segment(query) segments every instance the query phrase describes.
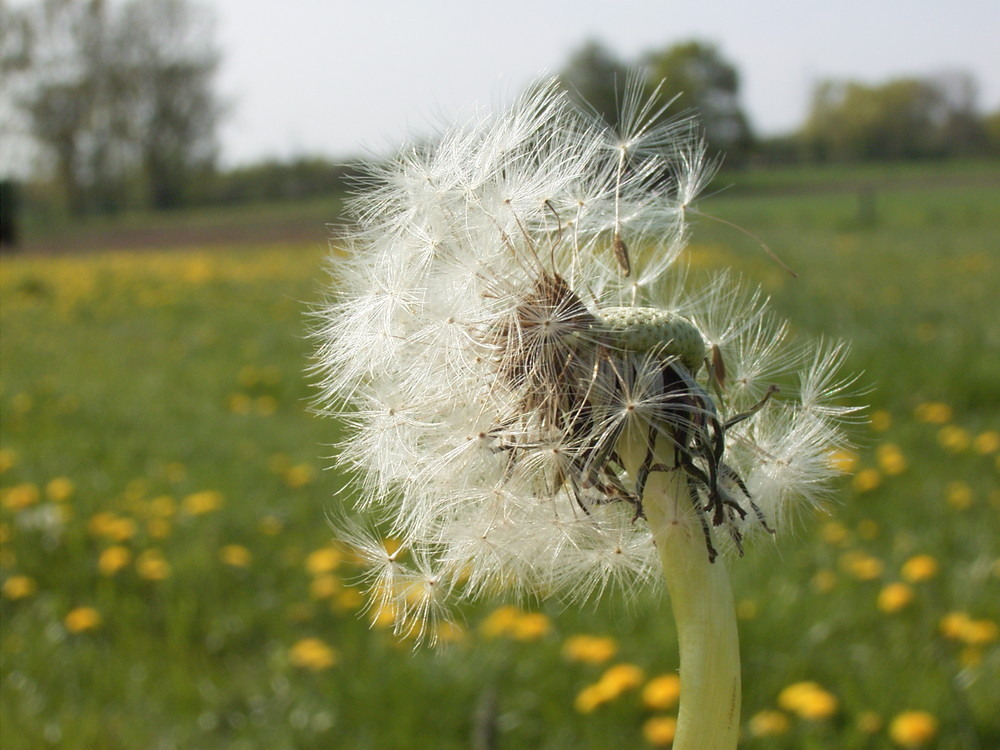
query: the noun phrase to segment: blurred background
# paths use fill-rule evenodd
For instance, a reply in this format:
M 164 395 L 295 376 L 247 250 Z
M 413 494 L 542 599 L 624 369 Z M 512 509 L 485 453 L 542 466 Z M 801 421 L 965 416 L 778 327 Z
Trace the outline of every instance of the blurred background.
M 945 748 L 989 750 L 1000 745 L 1000 307 L 1000 75 L 995 40 L 1000 8 L 995 2 L 871 4 L 617 2 L 480 5 L 214 0 L 0 0 L 0 739 L 7 748 L 369 748 L 668 747 L 676 714 L 676 651 L 667 602 L 655 595 L 568 611 L 555 602 L 482 603 L 440 636 L 447 649 L 414 651 L 365 608 L 350 561 L 333 543 L 324 520 L 348 479 L 327 468 L 340 427 L 311 413 L 309 311 L 322 299 L 330 231 L 364 167 L 453 123 L 500 107 L 549 74 L 612 124 L 629 75 L 676 116 L 697 115 L 721 168 L 700 207 L 689 258 L 697 272 L 732 268 L 765 291 L 802 334 L 849 339 L 871 421 L 852 428 L 857 448 L 834 457 L 849 472 L 828 510 L 733 564 L 745 660 L 744 744 L 748 748 Z M 787 277 L 752 237 L 759 237 L 799 274 Z

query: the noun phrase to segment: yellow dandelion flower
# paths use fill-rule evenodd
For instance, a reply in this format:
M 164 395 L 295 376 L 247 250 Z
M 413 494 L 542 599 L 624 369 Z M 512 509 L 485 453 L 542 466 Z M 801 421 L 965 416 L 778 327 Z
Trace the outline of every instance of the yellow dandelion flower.
M 678 674 L 664 674 L 651 679 L 644 687 L 642 693 L 643 704 L 648 708 L 654 710 L 668 710 L 673 708 L 677 705 L 680 695 L 680 680 Z
M 826 523 L 822 526 L 820 531 L 822 540 L 831 545 L 840 546 L 848 539 L 848 529 L 842 524 L 835 521 L 831 521 Z
M 74 491 L 74 485 L 71 480 L 65 477 L 58 477 L 49 481 L 46 486 L 46 495 L 48 499 L 54 502 L 62 502 L 70 498 Z
M 877 601 L 877 605 L 880 610 L 888 614 L 895 613 L 907 607 L 912 601 L 914 597 L 913 589 L 908 585 L 904 583 L 891 583 L 884 587 L 879 593 Z
M 252 366 L 248 365 L 241 368 L 238 374 L 237 381 L 240 387 L 246 389 L 252 388 L 258 384 L 259 378 L 257 369 Z
M 812 585 L 819 593 L 827 593 L 834 588 L 837 582 L 837 577 L 835 573 L 828 569 L 821 569 L 812 578 Z
M 877 432 L 883 432 L 889 429 L 892 423 L 892 418 L 890 413 L 885 410 L 877 410 L 871 414 L 870 424 L 872 429 Z
M 883 574 L 884 566 L 881 560 L 863 551 L 856 550 L 848 552 L 841 556 L 839 563 L 842 569 L 857 579 L 865 581 L 877 579 Z
M 754 715 L 749 722 L 749 734 L 754 737 L 762 737 L 779 736 L 787 733 L 791 727 L 791 722 L 785 713 L 775 710 L 762 710 Z
M 938 564 L 935 558 L 927 554 L 921 554 L 909 558 L 903 565 L 901 569 L 901 575 L 907 581 L 913 583 L 922 582 L 934 578 L 938 572 Z
M 645 721 L 642 728 L 643 735 L 646 741 L 653 746 L 664 747 L 671 745 L 673 742 L 676 734 L 677 722 L 676 718 L 668 716 L 654 716 Z
M 35 593 L 37 586 L 35 581 L 31 577 L 23 575 L 15 575 L 10 577 L 3 583 L 2 592 L 5 597 L 12 600 L 22 599 L 30 596 Z
M 939 430 L 938 435 L 938 442 L 942 448 L 949 452 L 954 453 L 962 452 L 968 449 L 971 443 L 971 437 L 966 429 L 955 425 L 946 425 Z
M 604 663 L 613 657 L 617 651 L 617 642 L 612 638 L 587 635 L 576 635 L 567 639 L 562 648 L 562 654 L 567 660 L 595 664 Z
M 250 412 L 252 404 L 250 397 L 243 393 L 231 393 L 227 398 L 227 408 L 231 413 L 244 415 Z
M 40 494 L 38 489 L 34 484 L 28 483 L 24 483 L 9 488 L 2 491 L 0 495 L 0 504 L 5 508 L 12 511 L 20 511 L 38 502 L 40 498 Z
M 867 492 L 875 489 L 881 485 L 881 474 L 877 469 L 871 468 L 866 468 L 858 472 L 854 477 L 852 481 L 852 486 L 855 491 L 859 493 Z
M 905 457 L 900 449 L 896 444 L 891 443 L 887 443 L 879 446 L 876 450 L 876 459 L 883 473 L 889 476 L 894 476 L 903 473 L 907 467 L 907 462 Z
M 342 556 L 341 552 L 337 549 L 331 546 L 325 546 L 311 552 L 306 558 L 305 563 L 305 567 L 308 572 L 313 575 L 318 575 L 331 572 L 337 568 L 341 562 Z
M 803 718 L 811 720 L 818 720 L 831 717 L 837 712 L 839 703 L 835 697 L 815 682 L 803 681 L 789 686 L 782 690 L 778 697 L 778 705 L 785 710 L 796 714 Z
M 499 637 L 509 635 L 520 615 L 520 610 L 514 606 L 506 605 L 498 608 L 492 612 L 480 623 L 479 628 L 480 632 L 484 637 L 491 638 Z
M 86 606 L 81 606 L 70 611 L 64 618 L 64 624 L 67 630 L 71 633 L 78 633 L 96 629 L 101 626 L 103 621 L 99 612 L 92 607 Z
M 223 546 L 220 550 L 220 558 L 224 564 L 236 567 L 247 567 L 251 562 L 252 556 L 247 547 L 237 544 L 230 544 Z
M 335 665 L 338 660 L 338 653 L 319 638 L 305 638 L 300 640 L 291 647 L 289 653 L 289 658 L 292 665 L 313 671 L 322 671 Z
M 19 456 L 17 452 L 12 449 L 6 448 L 0 448 L 0 474 L 4 473 L 17 464 Z
M 319 600 L 330 598 L 337 593 L 340 588 L 340 583 L 338 578 L 331 574 L 321 574 L 312 580 L 310 584 L 310 594 L 311 598 Z
M 165 495 L 154 497 L 147 503 L 147 510 L 150 515 L 160 518 L 171 518 L 176 514 L 177 508 L 177 503 L 172 497 Z
M 857 466 L 859 460 L 859 456 L 856 452 L 845 449 L 839 449 L 831 452 L 829 459 L 832 466 L 841 472 L 847 474 L 853 473 Z
M 962 633 L 962 640 L 971 645 L 976 646 L 984 646 L 997 640 L 1000 633 L 1000 629 L 997 624 L 989 620 L 969 620 Z
M 191 515 L 199 515 L 214 511 L 220 508 L 223 502 L 223 496 L 219 491 L 206 490 L 191 494 L 184 498 L 183 503 L 183 507 L 184 511 Z
M 959 480 L 950 482 L 946 485 L 945 492 L 946 502 L 953 508 L 957 510 L 964 510 L 971 506 L 973 502 L 973 495 L 971 487 L 964 481 Z
M 592 712 L 602 705 L 614 699 L 617 695 L 612 693 L 610 686 L 600 682 L 587 686 L 578 693 L 574 701 L 574 706 L 577 711 L 582 714 L 588 714 Z
M 262 416 L 272 416 L 277 410 L 278 402 L 273 396 L 267 395 L 258 396 L 254 401 L 254 407 L 257 413 Z
M 296 488 L 302 487 L 314 481 L 316 474 L 315 468 L 307 464 L 298 464 L 289 468 L 284 474 L 284 481 L 289 487 Z
M 905 748 L 917 748 L 927 744 L 937 735 L 939 725 L 937 719 L 930 713 L 923 711 L 906 711 L 895 716 L 889 726 L 889 734 L 894 743 Z
M 101 574 L 107 576 L 112 576 L 131 562 L 132 554 L 128 548 L 119 545 L 115 545 L 107 548 L 102 551 L 98 560 L 98 569 Z
M 973 447 L 976 452 L 982 455 L 990 454 L 1000 450 L 1000 432 L 993 430 L 988 430 L 977 435 L 973 442 Z
M 443 644 L 460 642 L 466 639 L 467 633 L 461 626 L 456 623 L 447 621 L 444 621 L 437 624 L 436 629 L 436 641 Z
M 636 665 L 628 663 L 621 663 L 608 668 L 599 679 L 599 683 L 603 685 L 615 696 L 632 689 L 636 688 L 642 684 L 645 678 L 644 671 Z
M 525 613 L 516 619 L 509 635 L 516 640 L 525 641 L 532 641 L 537 640 L 547 635 L 551 628 L 551 623 L 549 618 L 545 614 L 538 612 Z
M 952 419 L 953 413 L 951 407 L 946 404 L 939 402 L 925 402 L 918 405 L 914 411 L 914 415 L 917 420 L 922 422 L 936 424 L 944 424 L 948 422 Z
M 947 638 L 953 640 L 961 640 L 971 620 L 967 614 L 963 612 L 950 612 L 942 617 L 939 623 L 939 628 L 942 634 Z
M 148 549 L 140 554 L 135 563 L 135 567 L 139 576 L 145 579 L 153 581 L 158 581 L 163 580 L 169 577 L 171 573 L 171 566 L 163 556 L 162 552 L 156 549 Z
M 364 599 L 361 593 L 357 589 L 351 588 L 343 588 L 333 601 L 337 609 L 344 610 L 353 610 L 358 608 L 364 603 Z

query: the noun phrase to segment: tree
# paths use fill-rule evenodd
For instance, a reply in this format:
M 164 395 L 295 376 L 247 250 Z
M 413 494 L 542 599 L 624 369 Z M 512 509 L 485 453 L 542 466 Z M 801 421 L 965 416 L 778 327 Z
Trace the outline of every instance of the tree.
M 113 4 L 98 0 L 40 0 L 20 10 L 19 20 L 26 30 L 26 62 L 21 66 L 17 102 L 26 117 L 30 133 L 50 160 L 71 212 L 112 211 L 127 205 L 140 186 L 152 206 L 163 208 L 179 205 L 197 171 L 211 165 L 215 156 L 215 129 L 222 111 L 210 87 L 219 58 L 212 45 L 210 18 L 187 0 L 130 0 Z
M 697 114 L 705 130 L 706 139 L 709 145 L 724 152 L 728 161 L 740 162 L 746 157 L 753 144 L 753 138 L 748 119 L 742 109 L 739 98 L 740 80 L 735 65 L 724 59 L 716 46 L 698 41 L 691 41 L 674 45 L 660 52 L 646 54 L 647 78 L 651 85 L 661 85 L 660 95 L 664 102 L 673 101 L 667 111 L 668 115 L 691 111 Z
M 574 101 L 598 114 L 609 124 L 613 126 L 618 125 L 618 114 L 621 107 L 624 88 L 629 75 L 629 68 L 621 62 L 608 50 L 595 40 L 590 40 L 573 53 L 558 76 L 560 82 Z
M 986 137 L 983 123 L 976 113 L 974 81 L 966 74 L 947 74 L 932 78 L 899 78 L 875 85 L 852 81 L 822 81 L 814 89 L 810 113 L 800 135 L 805 148 L 813 158 L 829 160 L 902 159 L 977 153 L 985 149 Z

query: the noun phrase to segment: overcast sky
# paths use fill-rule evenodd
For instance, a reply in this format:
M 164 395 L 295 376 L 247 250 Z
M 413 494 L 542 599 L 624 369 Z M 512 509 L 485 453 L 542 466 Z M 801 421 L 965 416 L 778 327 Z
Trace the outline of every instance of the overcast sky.
M 626 61 L 636 60 L 641 53 L 693 38 L 714 42 L 742 74 L 742 99 L 754 127 L 764 135 L 790 130 L 802 122 L 814 81 L 831 77 L 880 82 L 895 76 L 962 70 L 972 73 L 979 83 L 981 109 L 992 111 L 1000 107 L 1000 0 L 829 0 L 825 2 L 718 0 L 396 0 L 204 0 L 215 12 L 223 62 L 219 83 L 232 108 L 222 133 L 224 162 L 231 164 L 262 158 L 318 154 L 336 157 L 371 151 L 383 152 L 406 136 L 427 133 L 475 103 L 489 107 L 505 102 L 541 73 L 557 71 L 573 49 L 595 38 Z

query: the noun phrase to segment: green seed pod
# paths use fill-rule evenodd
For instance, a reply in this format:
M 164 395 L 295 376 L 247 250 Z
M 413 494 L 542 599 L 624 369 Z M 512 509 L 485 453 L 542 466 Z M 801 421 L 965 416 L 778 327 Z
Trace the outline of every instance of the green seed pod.
M 706 356 L 706 345 L 698 329 L 686 318 L 668 311 L 646 307 L 610 307 L 601 309 L 596 313 L 603 328 L 613 335 L 613 345 L 618 348 L 641 353 L 654 351 L 661 352 L 666 356 L 676 356 L 693 375 L 699 370 Z

